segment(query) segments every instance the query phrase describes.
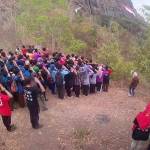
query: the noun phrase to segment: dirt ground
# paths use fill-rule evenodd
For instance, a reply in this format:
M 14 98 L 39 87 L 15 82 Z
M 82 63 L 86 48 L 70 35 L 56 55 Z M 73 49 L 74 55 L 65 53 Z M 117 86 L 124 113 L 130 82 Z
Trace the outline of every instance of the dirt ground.
M 88 96 L 89 97 L 81 96 L 79 99 L 74 97 L 70 98 L 66 98 L 65 100 L 60 100 L 56 97 L 52 96 L 48 93 L 49 100 L 47 103 L 48 111 L 42 112 L 40 114 L 40 123 L 44 125 L 42 129 L 36 130 L 32 129 L 30 123 L 29 118 L 29 114 L 27 108 L 23 109 L 18 109 L 13 112 L 12 122 L 17 125 L 17 130 L 12 133 L 7 133 L 1 121 L 0 126 L 0 150 L 129 150 L 130 145 L 131 141 L 131 132 L 132 122 L 135 116 L 139 111 L 143 110 L 146 104 L 146 99 L 139 96 L 132 98 L 127 96 L 127 91 L 117 88 L 111 88 L 108 93 L 100 93 Z

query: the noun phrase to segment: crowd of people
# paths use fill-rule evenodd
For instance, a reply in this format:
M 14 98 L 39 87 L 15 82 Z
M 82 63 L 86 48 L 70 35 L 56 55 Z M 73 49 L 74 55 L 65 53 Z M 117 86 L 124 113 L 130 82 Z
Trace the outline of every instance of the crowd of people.
M 11 114 L 12 110 L 16 108 L 16 104 L 23 108 L 27 106 L 29 110 L 31 124 L 34 129 L 38 129 L 42 127 L 39 123 L 39 114 L 40 110 L 44 111 L 48 109 L 45 103 L 48 99 L 46 90 L 51 92 L 54 95 L 58 95 L 59 99 L 63 100 L 65 96 L 70 97 L 74 96 L 79 98 L 81 94 L 86 96 L 99 92 L 108 92 L 109 83 L 110 77 L 112 73 L 112 69 L 106 65 L 93 63 L 92 60 L 86 58 L 82 56 L 78 56 L 73 54 L 67 55 L 61 53 L 55 52 L 51 54 L 47 51 L 46 47 L 40 50 L 33 47 L 35 46 L 29 46 L 27 49 L 24 45 L 22 48 L 17 48 L 14 53 L 10 52 L 6 52 L 2 49 L 0 49 L 0 114 L 2 118 L 4 125 L 9 132 L 13 131 L 17 128 L 11 123 Z M 150 132 L 150 105 L 148 105 L 144 111 L 138 114 L 134 121 L 132 136 L 133 139 L 131 147 L 132 150 L 140 148 L 147 146 L 144 142 L 148 140 Z M 129 88 L 129 92 L 128 96 L 135 96 L 135 90 L 139 82 L 138 74 L 134 71 L 132 74 L 132 79 Z
M 106 65 L 98 64 L 94 63 L 90 60 L 82 56 L 78 56 L 73 54 L 67 55 L 61 53 L 55 52 L 49 55 L 49 51 L 46 48 L 38 49 L 33 46 L 26 47 L 22 45 L 22 48 L 17 48 L 15 52 L 5 52 L 2 48 L 0 51 L 0 108 L 1 106 L 0 112 L 4 124 L 8 131 L 14 130 L 14 126 L 11 126 L 11 109 L 14 109 L 16 107 L 16 103 L 23 108 L 26 104 L 30 113 L 30 118 L 33 129 L 37 129 L 40 127 L 39 122 L 39 110 L 47 110 L 45 103 L 48 99 L 46 95 L 46 89 L 51 91 L 52 94 L 57 94 L 59 98 L 63 100 L 65 96 L 72 97 L 70 96 L 80 97 L 81 93 L 86 96 L 93 94 L 97 92 L 108 92 L 110 76 L 112 73 L 112 69 Z M 7 104 L 11 97 L 11 104 L 12 108 L 8 109 L 9 107 Z

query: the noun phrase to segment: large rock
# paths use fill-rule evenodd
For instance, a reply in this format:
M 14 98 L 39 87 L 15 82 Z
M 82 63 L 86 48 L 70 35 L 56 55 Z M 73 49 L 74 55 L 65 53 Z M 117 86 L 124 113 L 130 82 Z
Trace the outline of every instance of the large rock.
M 139 23 L 143 25 L 144 24 L 144 20 L 137 12 L 133 5 L 132 1 L 130 0 L 72 0 L 71 3 L 71 8 L 74 15 L 78 13 L 88 16 L 88 15 L 97 16 L 103 20 L 115 20 L 122 24 L 122 25 L 129 24 L 131 23 L 136 24 L 139 26 Z

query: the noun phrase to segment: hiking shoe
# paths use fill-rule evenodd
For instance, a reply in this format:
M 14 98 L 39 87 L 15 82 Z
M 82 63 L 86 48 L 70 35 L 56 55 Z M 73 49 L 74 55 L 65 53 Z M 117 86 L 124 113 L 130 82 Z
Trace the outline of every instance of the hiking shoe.
M 39 125 L 36 127 L 33 128 L 35 129 L 39 129 L 43 127 L 43 125 Z
M 130 98 L 132 96 L 129 92 L 128 95 Z
M 16 130 L 16 126 L 15 125 L 11 125 L 10 129 L 7 130 L 10 132 L 12 132 Z
M 43 108 L 42 111 L 47 111 L 49 109 L 47 108 Z

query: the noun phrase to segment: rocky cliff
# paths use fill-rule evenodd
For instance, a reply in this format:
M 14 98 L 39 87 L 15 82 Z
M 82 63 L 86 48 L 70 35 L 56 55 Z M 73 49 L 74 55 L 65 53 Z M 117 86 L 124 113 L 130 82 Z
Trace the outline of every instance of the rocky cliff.
M 133 24 L 137 24 L 139 27 L 139 23 L 143 25 L 144 24 L 144 20 L 137 12 L 133 5 L 132 1 L 130 0 L 72 0 L 71 3 L 71 8 L 74 15 L 75 15 L 78 13 L 82 14 L 80 15 L 84 15 L 88 16 L 89 15 L 96 16 L 100 19 L 101 17 L 101 20 L 105 20 L 107 19 L 108 21 L 113 20 L 115 20 L 122 24 L 122 25 L 127 26 L 131 23 L 130 27 Z

